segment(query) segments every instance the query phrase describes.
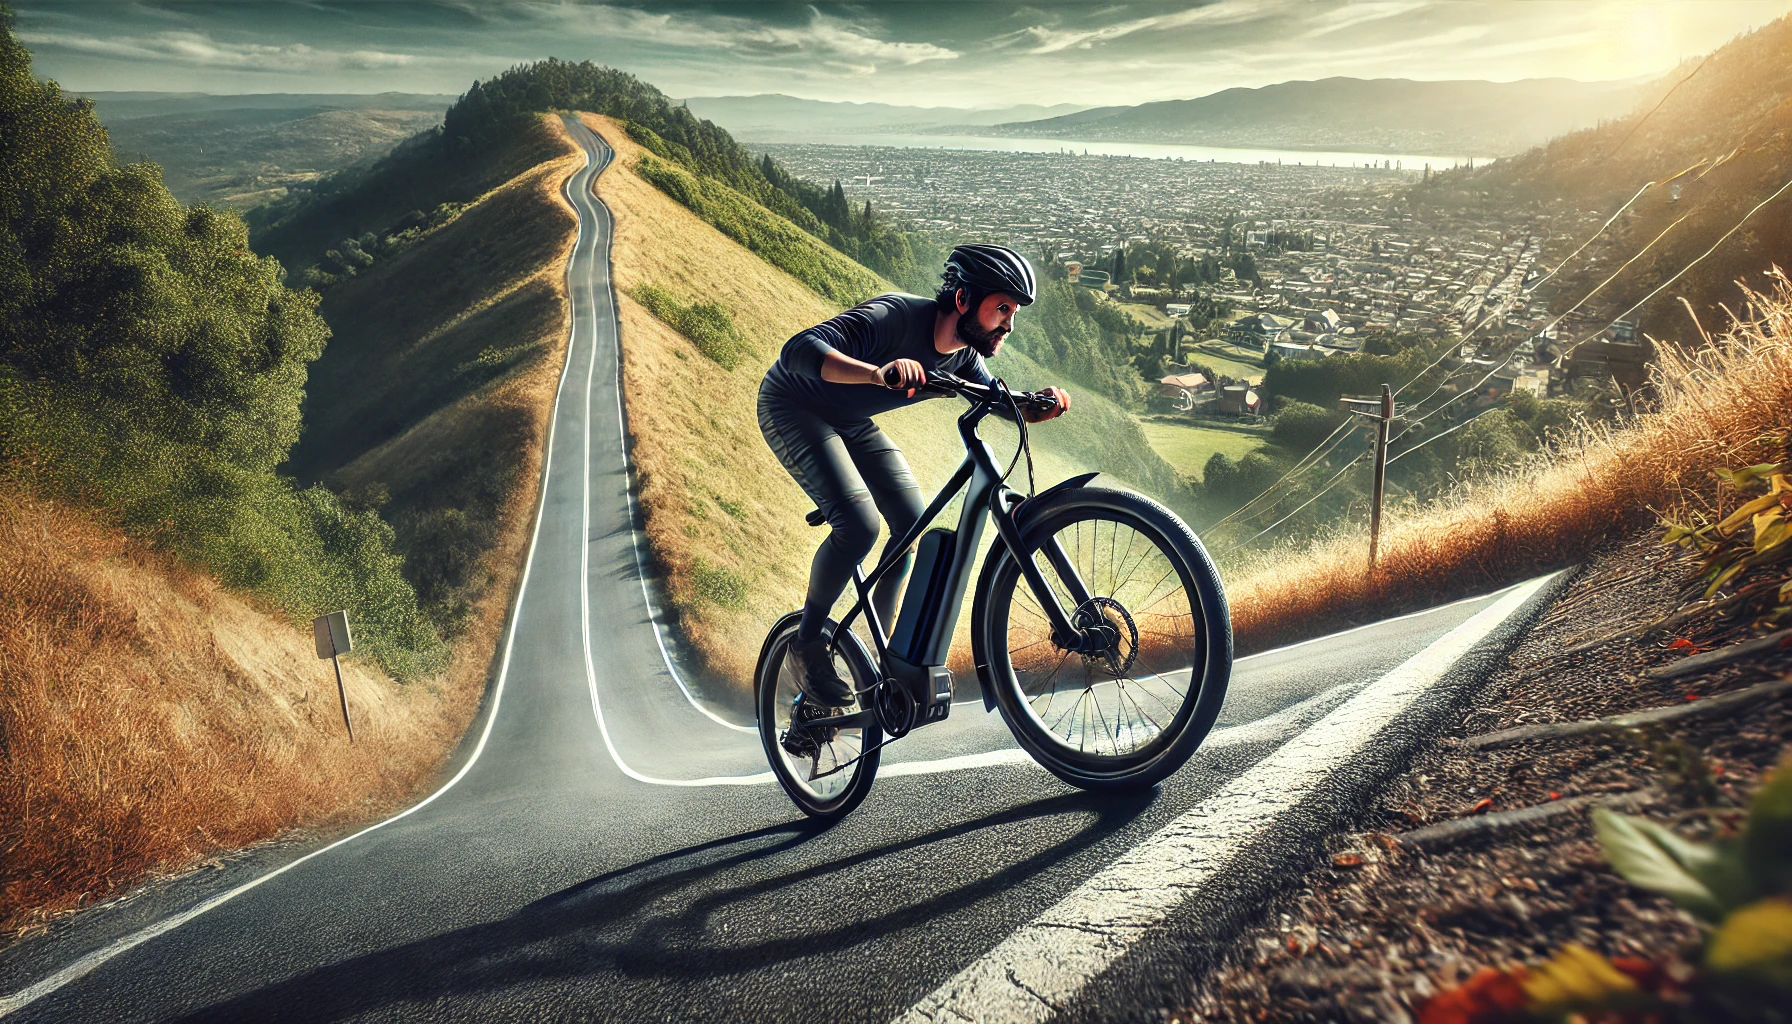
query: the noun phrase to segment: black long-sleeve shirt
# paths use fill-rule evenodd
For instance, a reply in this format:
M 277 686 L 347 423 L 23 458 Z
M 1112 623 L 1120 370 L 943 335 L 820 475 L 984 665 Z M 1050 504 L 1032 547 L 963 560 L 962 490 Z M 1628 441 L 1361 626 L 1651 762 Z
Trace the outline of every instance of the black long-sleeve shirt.
M 988 386 L 995 382 L 980 354 L 967 347 L 943 356 L 934 349 L 933 337 L 937 306 L 934 299 L 889 292 L 866 301 L 790 338 L 765 376 L 761 392 L 809 411 L 828 422 L 840 425 L 863 422 L 883 413 L 937 395 L 923 392 L 909 398 L 905 392 L 871 385 L 827 382 L 821 378 L 821 365 L 830 349 L 878 367 L 900 358 L 914 359 L 931 375 L 936 369 Z

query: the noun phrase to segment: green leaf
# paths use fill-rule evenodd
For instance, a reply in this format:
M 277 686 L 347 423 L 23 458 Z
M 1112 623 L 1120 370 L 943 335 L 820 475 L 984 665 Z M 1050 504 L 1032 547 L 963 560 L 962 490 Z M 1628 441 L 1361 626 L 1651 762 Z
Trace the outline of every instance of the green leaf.
M 1784 992 L 1792 992 L 1792 902 L 1782 899 L 1765 899 L 1740 908 L 1727 917 L 1708 942 L 1704 956 L 1704 966 L 1714 974 L 1729 980 L 1745 981 Z
M 1610 865 L 1633 885 L 1668 896 L 1694 915 L 1713 922 L 1720 919 L 1725 908 L 1701 875 L 1719 868 L 1720 854 L 1717 848 L 1687 840 L 1646 819 L 1621 815 L 1604 808 L 1598 808 L 1592 813 L 1596 833 Z
M 1753 799 L 1748 820 L 1741 841 L 1741 857 L 1754 893 L 1761 895 L 1792 894 L 1792 756 L 1788 756 L 1768 777 Z

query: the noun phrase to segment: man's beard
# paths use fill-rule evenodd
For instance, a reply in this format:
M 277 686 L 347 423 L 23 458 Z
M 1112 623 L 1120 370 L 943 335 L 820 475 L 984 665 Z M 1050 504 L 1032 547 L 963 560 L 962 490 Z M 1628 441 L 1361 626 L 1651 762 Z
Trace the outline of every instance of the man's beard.
M 986 359 L 993 358 L 999 349 L 1008 331 L 1004 328 L 999 327 L 992 330 L 983 330 L 968 313 L 959 316 L 955 330 L 957 338 L 962 341 Z

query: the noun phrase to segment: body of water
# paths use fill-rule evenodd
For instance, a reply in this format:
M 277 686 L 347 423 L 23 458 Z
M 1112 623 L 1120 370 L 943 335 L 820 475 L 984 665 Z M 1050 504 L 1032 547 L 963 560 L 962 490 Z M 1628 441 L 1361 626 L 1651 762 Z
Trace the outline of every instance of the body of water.
M 1217 147 L 1179 144 L 959 135 L 847 133 L 782 133 L 741 138 L 749 145 L 801 144 L 1046 153 L 1065 151 L 1082 154 L 1249 164 L 1280 162 L 1284 165 L 1354 167 L 1386 165 L 1409 171 L 1422 171 L 1428 163 L 1434 170 L 1443 170 L 1472 161 L 1478 166 L 1493 159 L 1487 156 L 1403 154 Z

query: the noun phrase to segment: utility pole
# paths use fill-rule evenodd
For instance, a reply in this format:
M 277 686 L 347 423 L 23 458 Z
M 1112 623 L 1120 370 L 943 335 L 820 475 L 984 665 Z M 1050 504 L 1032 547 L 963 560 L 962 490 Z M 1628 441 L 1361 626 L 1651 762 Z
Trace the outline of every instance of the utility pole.
M 1389 385 L 1384 383 L 1382 387 L 1380 416 L 1377 426 L 1377 440 L 1374 467 L 1372 516 L 1368 569 L 1372 573 L 1376 566 L 1383 509 L 1388 448 L 1391 423 L 1394 415 L 1394 399 Z
M 1385 480 L 1391 425 L 1395 418 L 1395 402 L 1390 386 L 1383 383 L 1379 402 L 1372 398 L 1343 398 L 1342 403 L 1348 413 L 1375 418 L 1377 435 L 1374 459 L 1373 497 L 1368 568 L 1372 573 L 1377 562 L 1385 489 Z

